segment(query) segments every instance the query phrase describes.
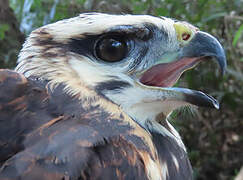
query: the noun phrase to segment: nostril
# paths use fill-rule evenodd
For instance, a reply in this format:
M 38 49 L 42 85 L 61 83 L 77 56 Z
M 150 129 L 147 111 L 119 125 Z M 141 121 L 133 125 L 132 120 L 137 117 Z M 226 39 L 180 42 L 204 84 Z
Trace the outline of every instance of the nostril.
M 191 35 L 187 33 L 183 33 L 182 35 L 182 39 L 185 41 L 189 40 L 191 36 Z

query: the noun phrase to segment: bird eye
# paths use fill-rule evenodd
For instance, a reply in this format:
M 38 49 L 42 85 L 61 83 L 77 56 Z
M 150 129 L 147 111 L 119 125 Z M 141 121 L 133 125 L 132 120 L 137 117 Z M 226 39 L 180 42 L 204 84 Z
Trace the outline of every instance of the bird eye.
M 106 36 L 102 38 L 96 43 L 95 52 L 96 50 L 96 56 L 100 59 L 107 62 L 116 62 L 120 61 L 124 58 L 125 58 L 128 52 L 128 47 L 127 42 L 123 37 L 119 36 Z

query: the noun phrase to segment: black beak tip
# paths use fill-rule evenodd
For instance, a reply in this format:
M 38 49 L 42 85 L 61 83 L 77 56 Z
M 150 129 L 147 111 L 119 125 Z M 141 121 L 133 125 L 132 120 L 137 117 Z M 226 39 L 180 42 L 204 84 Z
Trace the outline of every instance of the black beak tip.
M 216 38 L 213 40 L 212 38 L 212 41 L 214 41 L 213 44 L 215 44 L 215 55 L 214 55 L 220 67 L 221 73 L 223 75 L 225 74 L 227 67 L 227 60 L 224 49 L 223 49 L 222 45 L 218 42 Z
M 204 93 L 200 91 L 192 91 L 194 90 L 190 91 L 190 93 L 185 93 L 186 101 L 194 105 L 201 107 L 205 107 L 219 109 L 219 103 L 216 99 L 211 96 Z
M 211 101 L 211 106 L 209 107 L 219 109 L 220 107 L 219 102 L 211 96 L 210 96 L 206 94 L 204 94 L 208 97 L 208 101 Z

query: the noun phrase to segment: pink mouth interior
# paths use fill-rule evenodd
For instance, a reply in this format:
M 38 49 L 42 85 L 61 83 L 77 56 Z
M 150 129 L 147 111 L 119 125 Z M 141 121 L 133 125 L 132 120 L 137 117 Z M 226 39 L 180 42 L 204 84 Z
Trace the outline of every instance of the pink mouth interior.
M 198 58 L 198 57 L 189 58 L 188 57 L 169 63 L 159 64 L 154 66 L 145 72 L 142 76 L 140 80 L 140 82 L 144 84 L 144 85 L 162 87 L 170 87 L 174 85 L 180 77 L 182 73 L 186 70 L 191 68 L 201 61 L 202 59 L 202 57 Z

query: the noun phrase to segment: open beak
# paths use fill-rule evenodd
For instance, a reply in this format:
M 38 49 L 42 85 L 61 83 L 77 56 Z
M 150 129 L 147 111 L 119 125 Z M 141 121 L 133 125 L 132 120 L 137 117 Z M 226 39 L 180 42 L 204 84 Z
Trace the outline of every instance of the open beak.
M 180 77 L 183 72 L 196 66 L 200 62 L 205 60 L 209 57 L 216 59 L 220 67 L 222 74 L 226 71 L 226 58 L 225 53 L 223 48 L 216 38 L 207 33 L 198 30 L 194 36 L 188 44 L 184 46 L 179 56 L 175 61 L 168 63 L 164 63 L 158 64 L 152 67 L 145 72 L 140 78 L 140 82 L 147 87 L 160 87 L 160 90 L 170 94 L 170 100 L 175 101 L 183 101 L 183 102 L 198 106 L 219 108 L 219 104 L 214 98 L 199 91 L 190 90 L 185 88 L 178 88 L 172 87 Z

